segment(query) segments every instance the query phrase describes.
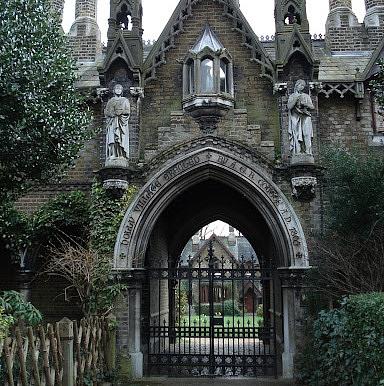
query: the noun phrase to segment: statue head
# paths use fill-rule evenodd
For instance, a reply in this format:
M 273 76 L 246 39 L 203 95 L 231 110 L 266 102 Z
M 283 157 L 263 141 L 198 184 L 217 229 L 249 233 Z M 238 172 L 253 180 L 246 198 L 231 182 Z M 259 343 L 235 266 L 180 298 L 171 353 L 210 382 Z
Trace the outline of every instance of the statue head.
M 121 96 L 123 93 L 123 86 L 119 84 L 117 84 L 115 85 L 113 90 L 115 95 L 117 96 Z
M 295 84 L 295 86 L 294 91 L 297 92 L 302 92 L 304 89 L 306 85 L 306 83 L 303 79 L 299 79 Z

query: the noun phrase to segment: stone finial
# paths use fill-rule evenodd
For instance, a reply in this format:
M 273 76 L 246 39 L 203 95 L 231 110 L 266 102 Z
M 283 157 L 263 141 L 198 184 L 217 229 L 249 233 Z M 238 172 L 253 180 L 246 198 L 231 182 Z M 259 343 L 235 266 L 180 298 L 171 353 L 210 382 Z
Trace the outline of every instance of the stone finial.
M 97 0 L 76 0 L 75 13 L 75 17 L 76 19 L 80 17 L 89 17 L 95 19 L 96 19 L 97 11 Z
M 351 0 L 329 0 L 329 7 L 330 11 L 334 10 L 334 9 L 342 7 L 352 9 L 352 5 Z

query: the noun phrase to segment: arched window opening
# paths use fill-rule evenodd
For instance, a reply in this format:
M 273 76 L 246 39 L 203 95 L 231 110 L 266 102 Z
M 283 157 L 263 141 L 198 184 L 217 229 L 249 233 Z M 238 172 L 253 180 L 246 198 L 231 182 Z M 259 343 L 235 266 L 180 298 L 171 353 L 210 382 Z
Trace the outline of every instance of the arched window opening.
M 194 93 L 195 91 L 195 75 L 194 64 L 193 60 L 189 60 L 187 63 L 187 88 L 186 90 L 188 95 L 190 95 Z
M 230 82 L 229 69 L 229 65 L 228 61 L 222 59 L 220 62 L 220 92 L 226 93 L 230 93 Z
M 288 7 L 288 11 L 284 17 L 284 22 L 286 25 L 301 24 L 301 20 L 300 15 L 296 10 L 296 9 L 292 4 Z
M 126 30 L 130 30 L 132 25 L 131 24 L 131 13 L 128 9 L 128 6 L 125 4 L 123 4 L 120 11 L 117 15 L 117 23 L 120 27 L 121 29 Z
M 214 91 L 214 76 L 213 74 L 214 64 L 213 60 L 209 58 L 206 58 L 201 61 L 201 89 L 202 93 L 213 93 Z

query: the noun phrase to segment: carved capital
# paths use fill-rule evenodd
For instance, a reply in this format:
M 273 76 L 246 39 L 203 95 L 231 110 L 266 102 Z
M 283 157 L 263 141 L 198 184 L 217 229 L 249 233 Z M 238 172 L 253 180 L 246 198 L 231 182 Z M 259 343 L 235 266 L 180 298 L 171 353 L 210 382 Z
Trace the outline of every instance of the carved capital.
M 316 188 L 317 184 L 317 180 L 316 177 L 295 177 L 291 179 L 292 187 L 292 195 L 297 199 L 302 201 L 306 201 L 310 200 L 315 197 Z

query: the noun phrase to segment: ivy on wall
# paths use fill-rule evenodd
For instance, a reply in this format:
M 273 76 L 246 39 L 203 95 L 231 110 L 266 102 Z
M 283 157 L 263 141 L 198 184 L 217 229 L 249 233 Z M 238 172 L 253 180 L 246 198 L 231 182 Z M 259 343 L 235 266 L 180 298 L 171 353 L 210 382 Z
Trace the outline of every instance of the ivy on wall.
M 90 243 L 91 248 L 107 258 L 111 257 L 120 224 L 138 189 L 133 184 L 128 188 L 122 198 L 117 198 L 109 194 L 98 181 L 93 183 L 90 195 L 80 191 L 75 191 L 62 193 L 49 201 L 33 214 L 29 216 L 15 209 L 12 204 L 0 206 L 0 248 L 15 260 L 19 258 L 21 252 L 27 248 L 34 249 L 47 247 L 55 243 L 56 239 L 69 237 L 85 243 Z
M 382 112 L 384 111 L 384 61 L 382 58 L 378 63 L 379 69 L 379 73 L 375 74 L 371 83 L 372 88 L 375 98 L 378 103 L 380 107 Z
M 100 183 L 95 183 L 92 188 L 90 213 L 91 231 L 90 237 L 91 243 L 91 247 L 100 253 L 106 256 L 110 256 L 113 252 L 116 239 L 119 228 L 125 214 L 129 206 L 132 202 L 138 190 L 136 186 L 133 185 L 129 186 L 122 198 L 114 198 L 104 189 Z

